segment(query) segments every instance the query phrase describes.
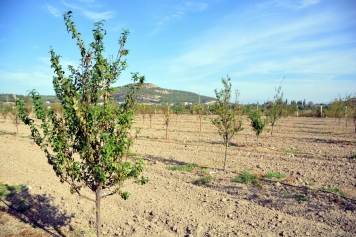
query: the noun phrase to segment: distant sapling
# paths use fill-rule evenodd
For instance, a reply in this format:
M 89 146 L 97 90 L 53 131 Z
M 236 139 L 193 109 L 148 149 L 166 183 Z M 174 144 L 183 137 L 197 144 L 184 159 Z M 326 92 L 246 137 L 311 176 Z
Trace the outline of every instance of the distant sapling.
M 218 92 L 215 88 L 215 92 L 217 100 L 214 105 L 213 109 L 216 115 L 217 116 L 210 121 L 218 128 L 218 133 L 222 136 L 225 148 L 224 163 L 224 172 L 226 172 L 227 160 L 227 152 L 229 144 L 231 140 L 237 132 L 242 131 L 243 129 L 241 120 L 237 120 L 234 109 L 230 106 L 231 92 L 231 87 L 230 78 L 228 75 L 226 79 L 222 78 L 222 83 L 225 88 L 219 91 Z
M 250 112 L 248 117 L 249 117 L 251 121 L 251 125 L 256 134 L 257 140 L 257 146 L 258 144 L 258 140 L 259 136 L 263 131 L 268 121 L 266 118 L 262 120 L 261 115 L 260 109 L 259 111 L 258 109 Z

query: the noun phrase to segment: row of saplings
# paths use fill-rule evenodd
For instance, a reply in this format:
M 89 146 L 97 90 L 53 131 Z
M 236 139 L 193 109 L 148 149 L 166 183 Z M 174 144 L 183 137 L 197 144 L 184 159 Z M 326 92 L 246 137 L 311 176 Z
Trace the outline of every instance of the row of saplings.
M 31 137 L 44 152 L 49 163 L 53 168 L 60 181 L 69 185 L 71 193 L 76 193 L 81 197 L 94 202 L 96 207 L 96 235 L 101 236 L 101 228 L 100 207 L 101 199 L 114 194 L 118 194 L 126 200 L 130 194 L 122 189 L 124 182 L 128 179 L 133 179 L 139 184 L 146 184 L 149 180 L 142 175 L 146 163 L 140 158 L 127 158 L 135 137 L 129 134 L 134 120 L 138 94 L 145 80 L 139 73 L 132 73 L 132 83 L 129 89 L 124 103 L 116 107 L 111 95 L 112 89 L 112 84 L 116 82 L 120 74 L 126 67 L 126 60 L 122 59 L 129 53 L 125 46 L 130 31 L 124 30 L 120 36 L 118 54 L 114 57 L 107 59 L 103 57 L 104 48 L 103 39 L 106 32 L 103 28 L 103 22 L 97 22 L 93 31 L 93 40 L 87 49 L 72 19 L 72 12 L 70 11 L 63 15 L 67 31 L 76 42 L 82 59 L 78 68 L 68 66 L 71 76 L 66 77 L 58 55 L 50 48 L 51 60 L 51 66 L 55 73 L 53 84 L 60 108 L 48 108 L 41 102 L 41 98 L 37 92 L 33 90 L 29 94 L 32 100 L 34 113 L 37 120 L 42 121 L 40 126 L 35 125 L 34 119 L 30 118 L 26 104 L 23 100 L 16 99 L 17 116 L 31 129 Z M 225 89 L 219 91 L 215 90 L 217 100 L 214 106 L 215 115 L 211 122 L 217 127 L 224 141 L 226 150 L 233 136 L 242 129 L 242 122 L 236 118 L 236 112 L 229 104 L 231 97 L 231 88 L 230 77 L 222 80 Z M 273 127 L 276 120 L 281 116 L 282 98 L 281 87 L 279 87 L 268 115 Z M 261 113 L 257 110 L 250 114 L 252 125 L 258 135 L 262 132 L 267 120 L 261 120 Z M 95 197 L 87 196 L 82 193 L 82 187 L 88 187 L 93 193 Z M 167 112 L 165 120 L 168 126 L 170 120 L 170 116 Z M 226 152 L 225 153 L 224 171 L 226 169 Z

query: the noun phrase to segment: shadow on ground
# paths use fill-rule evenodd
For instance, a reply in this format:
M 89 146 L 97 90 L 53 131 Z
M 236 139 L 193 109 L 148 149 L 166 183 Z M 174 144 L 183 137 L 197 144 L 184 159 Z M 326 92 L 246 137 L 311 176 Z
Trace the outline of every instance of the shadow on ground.
M 51 236 L 66 236 L 61 230 L 62 227 L 69 227 L 69 230 L 73 229 L 70 223 L 75 214 L 69 214 L 65 211 L 61 210 L 53 204 L 54 197 L 50 195 L 45 195 L 31 194 L 30 192 L 31 188 L 29 187 L 19 185 L 17 186 L 12 186 L 5 184 L 0 184 L 0 199 L 7 207 L 1 208 L 14 217 L 25 223 L 27 223 L 35 227 L 41 228 Z

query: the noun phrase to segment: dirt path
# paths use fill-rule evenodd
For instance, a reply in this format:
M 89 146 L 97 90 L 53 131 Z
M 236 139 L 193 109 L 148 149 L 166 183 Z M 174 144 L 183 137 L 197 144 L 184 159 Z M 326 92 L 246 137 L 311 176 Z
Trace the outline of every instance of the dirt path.
M 352 159 L 356 154 L 356 137 L 351 126 L 347 128 L 333 119 L 295 118 L 283 118 L 272 137 L 267 131 L 261 135 L 258 146 L 248 121 L 244 120 L 245 129 L 234 139 L 228 154 L 228 173 L 224 174 L 221 170 L 223 166 L 223 147 L 220 143 L 221 139 L 207 117 L 203 119 L 202 132 L 198 132 L 199 124 L 194 116 L 179 116 L 177 125 L 172 119 L 168 140 L 165 139 L 165 129 L 162 116 L 157 115 L 153 120 L 153 128 L 149 130 L 149 119 L 144 122 L 138 117 L 134 126 L 143 128 L 131 152 L 146 157 L 147 168 L 144 174 L 151 180 L 147 185 L 139 186 L 127 183 L 124 188 L 132 194 L 127 202 L 116 196 L 110 196 L 102 201 L 102 211 L 103 231 L 106 236 L 356 236 L 356 160 Z M 68 186 L 59 182 L 41 150 L 28 138 L 29 129 L 20 124 L 18 136 L 11 135 L 16 129 L 9 121 L 4 122 L 0 120 L 0 181 L 9 185 L 23 184 L 29 189 L 17 194 L 17 199 L 23 200 L 27 205 L 22 213 L 11 211 L 6 204 L 17 207 L 13 200 L 1 202 L 0 223 L 0 236 L 12 236 L 8 233 L 20 233 L 24 230 L 38 232 L 38 236 L 51 236 L 40 228 L 32 229 L 25 223 L 28 218 L 58 236 L 94 236 L 94 203 L 70 194 Z M 245 170 L 261 178 L 268 172 L 281 173 L 287 175 L 283 180 L 265 179 L 265 185 L 241 184 L 230 181 Z M 167 170 L 167 166 L 194 163 L 206 168 L 195 169 L 191 173 Z M 197 179 L 210 175 L 214 178 L 212 182 L 201 186 L 196 185 Z M 321 191 L 321 188 L 339 192 L 339 194 Z

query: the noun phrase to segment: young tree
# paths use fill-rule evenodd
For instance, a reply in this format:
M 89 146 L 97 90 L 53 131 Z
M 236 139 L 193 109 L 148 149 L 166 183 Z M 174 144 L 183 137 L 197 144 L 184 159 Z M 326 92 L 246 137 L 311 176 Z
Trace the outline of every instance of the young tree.
M 3 117 L 4 121 L 6 122 L 7 115 L 11 112 L 12 108 L 10 105 L 2 103 L 0 106 L 0 113 Z
M 168 139 L 168 130 L 169 124 L 171 120 L 171 115 L 167 110 L 164 115 L 164 121 L 166 128 L 166 139 Z
M 274 100 L 271 102 L 269 110 L 267 111 L 267 115 L 271 124 L 272 128 L 271 131 L 271 135 L 273 135 L 273 131 L 276 121 L 282 117 L 283 109 L 283 92 L 281 92 L 282 86 L 281 88 L 281 84 L 278 88 L 279 89 L 275 89 L 276 93 L 274 97 Z
M 334 117 L 339 119 L 339 125 L 341 120 L 341 119 L 344 115 L 345 117 L 345 108 L 343 100 L 339 94 L 339 97 L 334 99 L 330 106 L 331 113 L 332 113 Z
M 352 99 L 350 96 L 348 106 L 349 107 L 348 112 L 349 110 L 348 115 L 352 120 L 354 124 L 355 132 L 356 134 L 356 97 L 355 95 Z
M 149 116 L 150 124 L 150 130 L 152 127 L 152 119 L 155 114 L 155 109 L 154 107 L 150 105 L 150 106 L 147 107 L 147 111 Z
M 19 111 L 18 108 L 12 108 L 10 112 L 10 117 L 13 124 L 15 125 L 16 129 L 16 136 L 18 133 L 18 127 L 20 123 L 21 120 L 18 114 Z
M 176 115 L 176 124 L 177 126 L 178 115 L 182 114 L 183 110 L 182 106 L 180 105 L 175 107 L 174 106 L 173 111 Z
M 231 91 L 231 87 L 230 78 L 228 75 L 226 79 L 222 78 L 222 83 L 225 88 L 218 92 L 215 88 L 215 92 L 217 100 L 214 105 L 214 111 L 217 116 L 211 120 L 214 125 L 218 128 L 219 135 L 221 135 L 225 146 L 224 165 L 224 172 L 226 172 L 227 155 L 227 151 L 229 143 L 236 133 L 244 129 L 242 127 L 242 120 L 237 120 L 234 109 L 230 107 Z
M 264 129 L 266 124 L 267 124 L 268 120 L 266 119 L 262 120 L 261 117 L 261 113 L 259 109 L 252 111 L 249 113 L 249 117 L 251 121 L 251 125 L 256 134 L 257 138 L 257 146 L 258 144 L 258 138 L 260 134 L 261 134 Z
M 202 123 L 202 119 L 204 110 L 204 106 L 202 105 L 196 105 L 195 108 L 195 110 L 200 122 L 199 131 L 201 131 Z
M 118 107 L 113 101 L 111 85 L 116 82 L 122 70 L 126 69 L 126 61 L 121 58 L 128 54 L 128 50 L 124 48 L 129 32 L 125 30 L 120 37 L 118 54 L 115 59 L 111 57 L 110 61 L 103 56 L 104 49 L 103 38 L 106 33 L 102 21 L 96 23 L 93 32 L 94 40 L 87 49 L 72 20 L 72 12 L 70 11 L 63 16 L 67 30 L 77 42 L 82 59 L 78 69 L 68 66 L 71 75 L 65 77 L 60 61 L 60 56 L 55 54 L 54 49 L 50 49 L 52 67 L 56 75 L 53 79 L 54 90 L 58 99 L 64 108 L 60 117 L 53 109 L 45 110 L 40 97 L 36 91 L 30 92 L 35 108 L 36 117 L 41 120 L 40 130 L 34 125 L 34 121 L 26 116 L 24 102 L 20 100 L 16 101 L 21 119 L 30 127 L 34 141 L 40 146 L 61 182 L 67 182 L 70 186 L 71 193 L 76 193 L 85 198 L 94 202 L 96 206 L 96 233 L 99 237 L 101 232 L 100 209 L 101 198 L 117 193 L 121 194 L 122 198 L 127 199 L 130 194 L 121 190 L 125 180 L 132 178 L 142 185 L 148 181 L 141 174 L 145 166 L 143 159 L 137 159 L 134 164 L 124 159 L 133 140 L 130 130 L 134 117 L 134 108 L 138 93 L 144 81 L 144 77 L 132 72 L 133 83 L 130 87 L 124 103 Z M 80 192 L 83 186 L 87 187 L 95 194 L 95 198 L 85 196 Z M 103 194 L 102 189 L 107 189 L 107 194 Z

